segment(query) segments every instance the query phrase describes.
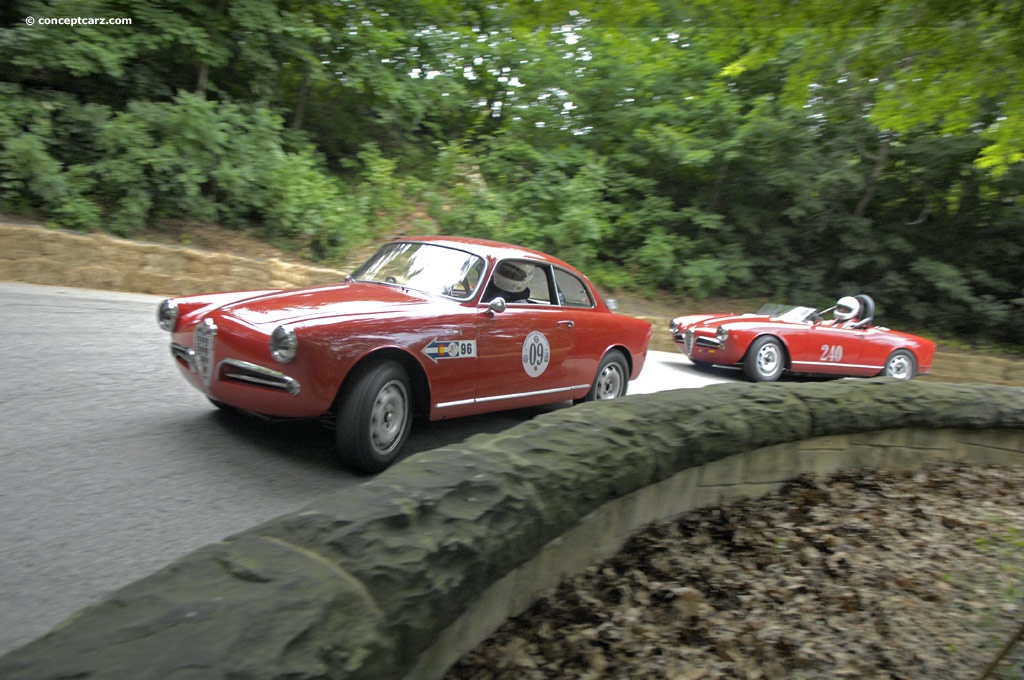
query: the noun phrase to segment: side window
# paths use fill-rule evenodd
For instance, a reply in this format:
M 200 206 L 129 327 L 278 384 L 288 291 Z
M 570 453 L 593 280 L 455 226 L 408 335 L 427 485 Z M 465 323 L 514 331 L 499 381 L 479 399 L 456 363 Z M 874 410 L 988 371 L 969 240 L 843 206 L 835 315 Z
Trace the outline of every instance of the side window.
M 527 260 L 501 260 L 495 267 L 482 299 L 485 304 L 496 297 L 502 297 L 510 304 L 551 304 L 550 266 Z
M 530 291 L 529 302 L 537 304 L 551 304 L 550 295 L 550 287 L 548 281 L 548 266 L 536 266 L 529 281 L 529 289 Z
M 555 269 L 555 279 L 559 297 L 559 303 L 565 306 L 578 307 L 594 307 L 594 302 L 588 288 L 582 279 L 569 272 L 561 269 Z

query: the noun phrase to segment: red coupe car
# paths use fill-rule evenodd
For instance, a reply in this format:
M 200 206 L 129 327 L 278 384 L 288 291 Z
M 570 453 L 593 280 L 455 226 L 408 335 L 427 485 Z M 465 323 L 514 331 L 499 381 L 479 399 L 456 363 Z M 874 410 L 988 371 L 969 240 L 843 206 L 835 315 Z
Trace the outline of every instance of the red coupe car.
M 715 365 L 740 366 L 752 381 L 775 381 L 785 372 L 829 376 L 857 376 L 866 377 L 882 375 L 905 380 L 930 372 L 936 345 L 928 339 L 874 325 L 875 302 L 867 295 L 844 297 L 836 307 L 819 311 L 811 307 L 767 304 L 755 314 L 688 315 L 672 319 L 669 328 L 677 347 L 699 368 Z M 845 301 L 858 311 L 856 317 L 843 305 Z M 832 311 L 836 317 L 828 322 L 822 318 Z
M 335 427 L 337 448 L 346 465 L 363 472 L 378 472 L 397 460 L 415 415 L 435 420 L 571 400 L 580 401 L 620 398 L 643 367 L 652 331 L 649 322 L 613 313 L 585 276 L 563 261 L 536 251 L 491 241 L 465 238 L 424 237 L 390 241 L 341 283 L 294 290 L 264 290 L 207 294 L 167 299 L 159 305 L 158 322 L 170 335 L 170 350 L 183 376 L 219 407 L 274 417 L 320 419 Z

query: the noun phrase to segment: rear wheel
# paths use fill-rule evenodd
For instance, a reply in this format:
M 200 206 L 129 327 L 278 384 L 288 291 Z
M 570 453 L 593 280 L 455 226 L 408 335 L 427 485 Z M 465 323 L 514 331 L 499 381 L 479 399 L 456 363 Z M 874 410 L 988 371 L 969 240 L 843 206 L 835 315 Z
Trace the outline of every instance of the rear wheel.
M 625 395 L 627 391 L 629 376 L 628 363 L 620 350 L 610 350 L 602 359 L 598 367 L 597 374 L 589 392 L 583 399 L 577 400 L 577 403 L 592 401 L 616 399 Z
M 917 366 L 913 354 L 906 350 L 897 350 L 892 353 L 886 361 L 883 373 L 884 376 L 902 380 L 911 380 L 916 374 Z
M 762 336 L 754 341 L 748 350 L 743 362 L 744 370 L 749 379 L 755 382 L 769 382 L 777 380 L 781 375 L 785 366 L 785 352 L 780 341 L 776 338 L 771 336 Z
M 360 371 L 342 397 L 338 409 L 336 435 L 337 449 L 345 464 L 355 470 L 367 473 L 378 473 L 390 466 L 399 456 L 410 431 L 412 416 L 412 405 L 410 381 L 404 368 L 393 360 L 370 365 Z

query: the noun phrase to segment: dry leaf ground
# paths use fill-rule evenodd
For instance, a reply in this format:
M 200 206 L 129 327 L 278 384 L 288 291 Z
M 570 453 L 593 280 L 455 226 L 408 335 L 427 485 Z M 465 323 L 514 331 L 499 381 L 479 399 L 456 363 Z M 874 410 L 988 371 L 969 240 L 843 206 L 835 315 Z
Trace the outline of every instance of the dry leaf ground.
M 977 678 L 1024 622 L 1024 468 L 944 466 L 913 473 L 867 471 L 826 478 L 801 477 L 780 495 L 689 513 L 673 521 L 654 524 L 633 538 L 619 555 L 566 582 L 463 659 L 448 675 L 449 680 L 518 680 L 557 678 L 662 678 L 676 680 L 730 678 Z M 992 678 L 1024 678 L 1024 645 L 1021 641 L 992 673 Z

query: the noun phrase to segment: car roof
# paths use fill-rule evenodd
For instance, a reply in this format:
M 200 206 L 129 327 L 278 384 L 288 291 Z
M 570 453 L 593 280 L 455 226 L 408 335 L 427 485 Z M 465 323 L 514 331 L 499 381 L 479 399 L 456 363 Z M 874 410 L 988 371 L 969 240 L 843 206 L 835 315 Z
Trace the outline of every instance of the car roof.
M 420 242 L 455 247 L 479 256 L 491 259 L 518 258 L 537 260 L 554 264 L 576 271 L 575 267 L 551 255 L 532 249 L 492 240 L 469 237 L 447 236 L 418 236 L 397 238 L 390 242 Z

